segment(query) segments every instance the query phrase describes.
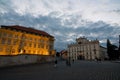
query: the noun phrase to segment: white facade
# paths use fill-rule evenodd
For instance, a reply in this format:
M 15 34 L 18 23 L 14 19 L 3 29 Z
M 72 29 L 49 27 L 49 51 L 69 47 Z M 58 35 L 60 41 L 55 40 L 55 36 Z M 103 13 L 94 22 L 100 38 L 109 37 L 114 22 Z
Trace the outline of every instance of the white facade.
M 81 38 L 76 39 L 76 43 L 70 44 L 68 46 L 68 50 L 67 48 L 68 52 L 68 57 L 72 58 L 70 59 L 75 59 L 75 60 L 79 59 L 92 60 L 96 59 L 96 58 L 100 59 L 101 57 L 100 52 L 100 48 L 99 41 L 97 40 L 90 41 L 86 39 L 88 38 L 83 37 L 79 37 Z

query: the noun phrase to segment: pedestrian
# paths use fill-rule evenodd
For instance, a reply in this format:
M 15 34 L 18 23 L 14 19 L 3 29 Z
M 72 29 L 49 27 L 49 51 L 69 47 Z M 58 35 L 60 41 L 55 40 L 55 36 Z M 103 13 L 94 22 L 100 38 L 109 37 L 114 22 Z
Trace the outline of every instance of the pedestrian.
M 74 63 L 74 59 L 72 59 L 73 64 Z
M 70 67 L 71 65 L 71 61 L 69 59 L 68 64 Z
M 55 60 L 54 68 L 55 67 L 57 67 L 57 60 Z
M 68 67 L 68 60 L 66 58 L 66 64 Z
M 69 66 L 71 66 L 70 60 L 67 59 L 66 61 L 66 65 Z

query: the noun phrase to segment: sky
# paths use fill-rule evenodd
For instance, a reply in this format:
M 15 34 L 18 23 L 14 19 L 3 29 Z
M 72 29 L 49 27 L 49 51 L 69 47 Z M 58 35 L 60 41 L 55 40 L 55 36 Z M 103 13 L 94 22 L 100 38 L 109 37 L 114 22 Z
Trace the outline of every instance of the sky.
M 118 37 L 120 34 L 120 0 L 0 0 L 0 25 L 17 25 L 29 27 L 32 27 L 36 29 L 45 31 L 54 36 L 55 38 L 55 49 L 58 50 L 66 49 L 68 44 L 74 43 L 76 38 L 83 37 L 84 35 L 87 39 L 92 40 L 98 39 L 99 40 L 101 45 L 106 47 L 106 43 L 107 39 L 110 39 L 111 43 L 118 45 Z

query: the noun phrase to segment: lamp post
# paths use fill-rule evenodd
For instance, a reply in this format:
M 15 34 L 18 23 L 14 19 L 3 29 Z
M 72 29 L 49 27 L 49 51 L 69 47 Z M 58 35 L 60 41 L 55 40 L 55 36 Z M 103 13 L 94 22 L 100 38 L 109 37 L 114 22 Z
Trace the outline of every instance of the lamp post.
M 96 50 L 94 47 L 94 53 L 95 59 L 97 59 Z

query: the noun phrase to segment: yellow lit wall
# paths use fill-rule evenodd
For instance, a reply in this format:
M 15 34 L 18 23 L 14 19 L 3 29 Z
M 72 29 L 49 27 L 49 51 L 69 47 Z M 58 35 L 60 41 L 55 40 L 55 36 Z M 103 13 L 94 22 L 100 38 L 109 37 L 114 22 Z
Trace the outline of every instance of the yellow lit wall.
M 54 50 L 54 39 L 55 38 L 41 35 L 32 34 L 24 32 L 13 30 L 8 29 L 0 28 L 0 55 L 11 55 L 26 54 L 30 54 L 45 55 L 54 55 L 55 51 Z

